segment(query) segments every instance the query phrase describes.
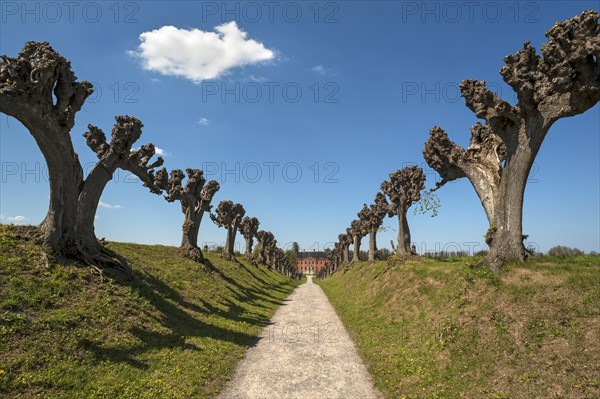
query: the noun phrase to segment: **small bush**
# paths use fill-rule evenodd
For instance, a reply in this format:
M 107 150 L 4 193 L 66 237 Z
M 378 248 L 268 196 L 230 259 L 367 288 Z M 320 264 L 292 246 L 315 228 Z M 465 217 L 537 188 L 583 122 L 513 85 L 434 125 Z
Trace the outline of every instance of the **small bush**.
M 561 246 L 559 245 L 552 248 L 548 251 L 548 255 L 554 257 L 562 258 L 580 256 L 585 254 L 582 250 L 576 248 L 572 248 L 565 246 Z

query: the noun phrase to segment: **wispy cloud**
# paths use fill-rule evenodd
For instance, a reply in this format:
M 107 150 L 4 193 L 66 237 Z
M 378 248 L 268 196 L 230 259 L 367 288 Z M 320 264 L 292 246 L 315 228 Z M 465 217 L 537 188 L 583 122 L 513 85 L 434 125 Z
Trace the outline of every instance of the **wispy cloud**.
M 24 216 L 18 215 L 13 217 L 9 216 L 0 215 L 0 220 L 10 223 L 19 224 L 26 222 L 28 219 Z
M 198 124 L 205 126 L 209 124 L 209 120 L 206 118 L 201 118 L 198 122 Z
M 99 204 L 100 207 L 107 209 L 121 209 L 122 207 L 122 206 L 117 204 L 115 205 L 110 204 L 100 201 Z
M 251 74 L 249 77 L 250 80 L 254 82 L 263 82 L 268 81 L 268 78 L 267 78 L 263 76 L 256 76 Z
M 318 64 L 320 65 L 316 65 L 311 68 L 313 72 L 317 73 L 324 76 L 335 76 L 337 75 L 334 69 L 323 66 L 325 65 Z
M 274 51 L 267 48 L 261 43 L 247 37 L 247 33 L 239 29 L 236 22 L 232 21 L 215 27 L 215 32 L 205 31 L 198 29 L 182 29 L 172 26 L 164 26 L 158 29 L 140 34 L 139 38 L 141 43 L 136 50 L 128 53 L 140 58 L 144 69 L 158 72 L 164 75 L 184 77 L 198 83 L 204 80 L 218 78 L 228 73 L 231 69 L 270 60 L 275 57 Z
M 322 75 L 325 75 L 326 73 L 325 67 L 322 65 L 317 65 L 312 68 L 313 71 Z

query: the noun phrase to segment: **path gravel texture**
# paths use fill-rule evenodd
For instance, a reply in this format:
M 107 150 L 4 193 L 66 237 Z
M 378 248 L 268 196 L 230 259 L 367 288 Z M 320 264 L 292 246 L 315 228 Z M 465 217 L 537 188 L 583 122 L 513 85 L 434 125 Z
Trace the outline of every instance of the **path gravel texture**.
M 262 332 L 256 345 L 250 348 L 244 358 L 240 363 L 233 378 L 219 397 L 221 399 L 370 399 L 380 399 L 381 395 L 375 389 L 366 368 L 359 357 L 353 343 L 321 288 L 309 277 L 307 283 L 300 286 L 292 293 L 276 313 L 269 324 Z

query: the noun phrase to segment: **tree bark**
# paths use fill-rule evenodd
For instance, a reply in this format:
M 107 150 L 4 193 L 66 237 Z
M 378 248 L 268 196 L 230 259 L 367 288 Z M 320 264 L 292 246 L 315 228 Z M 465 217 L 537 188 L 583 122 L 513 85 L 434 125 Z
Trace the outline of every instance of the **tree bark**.
M 537 118 L 529 118 L 530 126 L 522 126 L 519 133 L 520 140 L 524 143 L 513 143 L 514 148 L 509 148 L 507 159 L 503 171 L 504 178 L 501 179 L 494 205 L 495 210 L 492 224 L 489 244 L 490 248 L 486 260 L 495 274 L 504 263 L 509 260 L 521 262 L 526 258 L 526 252 L 523 242 L 522 213 L 524 200 L 524 195 L 528 177 L 532 166 L 548 128 L 539 123 L 539 117 L 536 123 L 532 123 Z
M 200 262 L 206 261 L 201 249 L 198 245 L 198 241 L 199 231 L 204 212 L 203 210 L 198 210 L 194 211 L 192 207 L 188 207 L 185 212 L 184 222 L 182 226 L 182 240 L 180 248 L 185 256 L 195 261 Z
M 361 237 L 359 237 L 356 233 L 353 237 L 354 246 L 353 251 L 353 255 L 352 262 L 350 263 L 360 262 L 360 258 L 359 257 L 360 251 Z
M 397 246 L 396 255 L 411 255 L 412 251 L 410 247 L 411 242 L 411 238 L 410 231 L 406 215 L 407 211 L 407 208 L 399 204 L 397 213 L 398 217 L 398 227 Z
M 235 239 L 237 231 L 239 227 L 240 217 L 236 217 L 232 223 L 228 227 L 228 231 L 226 241 L 226 250 L 225 255 L 230 259 L 235 259 Z
M 261 242 L 260 244 L 259 257 L 259 263 L 266 265 L 266 263 L 267 259 L 266 259 L 264 243 Z
M 233 255 L 233 247 L 232 242 L 233 244 L 232 232 L 233 228 L 230 224 L 228 227 L 227 225 L 227 235 L 225 239 L 225 257 L 229 258 L 230 260 Z
M 32 116 L 35 111 L 25 112 L 29 117 L 19 114 L 10 114 L 19 120 L 29 131 L 34 138 L 43 155 L 48 167 L 50 190 L 50 199 L 49 206 L 46 216 L 39 226 L 41 234 L 42 243 L 60 253 L 64 252 L 69 253 L 73 251 L 75 232 L 75 222 L 77 218 L 77 205 L 80 186 L 83 180 L 83 172 L 78 157 L 73 148 L 68 129 L 65 130 Z
M 344 245 L 343 256 L 343 263 L 347 264 L 350 263 L 349 256 L 349 249 L 350 245 L 349 243 Z
M 252 260 L 252 253 L 253 239 L 252 235 L 248 235 L 250 236 L 245 237 L 246 245 L 245 258 L 248 260 Z
M 376 254 L 377 250 L 376 243 L 376 238 L 377 230 L 375 229 L 371 229 L 369 237 L 369 251 L 368 260 L 371 261 L 375 261 L 376 259 Z

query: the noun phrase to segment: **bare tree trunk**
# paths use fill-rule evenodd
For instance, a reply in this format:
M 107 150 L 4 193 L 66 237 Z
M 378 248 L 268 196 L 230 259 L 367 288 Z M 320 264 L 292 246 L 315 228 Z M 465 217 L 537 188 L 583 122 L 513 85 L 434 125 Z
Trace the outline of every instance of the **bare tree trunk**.
M 361 239 L 356 233 L 353 237 L 354 244 L 352 245 L 354 246 L 353 251 L 353 258 L 351 263 L 359 262 L 360 260 L 359 256 L 360 250 Z
M 67 248 L 73 245 L 73 238 L 76 237 L 75 228 L 75 222 L 77 218 L 77 204 L 79 192 L 79 187 L 82 181 L 82 172 L 78 163 L 67 163 L 63 164 L 59 161 L 48 162 L 49 177 L 50 183 L 50 199 L 48 211 L 44 219 L 39 226 L 42 237 L 43 244 L 48 246 L 60 253 L 71 253 L 74 248 Z
M 245 258 L 248 260 L 252 260 L 252 254 L 253 238 L 250 234 L 249 236 L 245 237 L 246 245 Z
M 267 260 L 266 258 L 264 244 L 262 243 L 258 243 L 260 244 L 259 257 L 259 263 L 265 265 Z
M 270 269 L 272 268 L 272 264 L 271 253 L 269 250 L 266 250 L 265 265 L 266 266 Z
M 230 234 L 231 236 L 229 242 L 229 250 L 228 250 L 231 259 L 235 259 L 235 240 L 237 232 L 239 228 L 239 225 L 241 221 L 241 217 L 237 217 L 234 221 L 231 226 Z
M 375 229 L 371 229 L 369 236 L 369 249 L 368 260 L 371 261 L 375 261 L 376 257 L 377 248 L 376 247 L 376 238 L 377 230 Z
M 71 241 L 75 236 L 75 223 L 77 216 L 77 205 L 79 193 L 79 188 L 83 180 L 83 172 L 78 157 L 73 148 L 68 130 L 65 131 L 33 118 L 21 118 L 17 115 L 13 115 L 26 126 L 36 141 L 44 157 L 48 167 L 50 190 L 50 199 L 48 211 L 45 218 L 39 226 L 43 244 L 50 247 L 60 253 L 64 252 L 69 253 L 77 250 L 72 249 L 64 250 L 75 244 Z M 63 136 L 62 141 L 55 138 Z
M 90 265 L 111 267 L 121 271 L 130 277 L 135 276 L 128 262 L 122 257 L 102 246 L 98 241 L 95 234 L 94 223 L 95 216 L 102 192 L 111 179 L 118 165 L 109 165 L 97 164 L 85 181 L 83 179 L 83 171 L 77 155 L 74 151 L 68 131 L 57 133 L 58 129 L 49 135 L 65 135 L 62 140 L 49 137 L 44 133 L 34 134 L 36 127 L 26 125 L 38 143 L 48 165 L 50 189 L 50 200 L 48 212 L 45 218 L 39 226 L 43 244 L 53 248 L 56 252 L 71 258 L 79 259 Z M 46 129 L 53 129 L 49 125 Z
M 503 172 L 505 178 L 501 180 L 495 205 L 494 221 L 491 227 L 490 242 L 490 249 L 486 259 L 494 273 L 498 272 L 503 263 L 509 260 L 515 260 L 521 262 L 526 258 L 526 252 L 523 243 L 522 216 L 525 189 L 528 177 L 536 155 L 540 148 L 541 140 L 533 142 L 528 145 L 520 145 L 515 150 L 514 155 L 508 157 Z
M 398 227 L 397 246 L 396 255 L 411 255 L 412 253 L 410 246 L 411 238 L 410 231 L 406 215 L 407 209 L 400 205 L 398 208 Z
M 108 170 L 101 164 L 97 164 L 83 184 L 78 202 L 78 209 L 75 228 L 78 245 L 93 253 L 99 251 L 100 245 L 96 238 L 94 226 L 94 220 L 101 195 L 105 187 L 111 179 L 113 170 Z
M 204 262 L 205 258 L 200 247 L 198 245 L 198 239 L 199 231 L 204 212 L 201 210 L 195 211 L 191 206 L 186 209 L 184 221 L 182 228 L 182 241 L 180 247 L 186 257 L 198 262 Z
M 100 244 L 96 237 L 94 223 L 97 210 L 101 196 L 106 186 L 111 180 L 114 173 L 118 168 L 120 160 L 117 158 L 110 158 L 98 162 L 82 184 L 78 200 L 76 224 L 75 223 L 76 240 L 77 246 L 80 252 L 84 254 L 84 261 L 88 256 L 90 259 L 103 260 L 124 272 L 129 276 L 135 275 L 129 264 L 124 258 L 109 250 Z
M 348 264 L 349 262 L 350 264 L 349 255 L 349 248 L 350 244 L 345 244 L 347 245 L 344 245 L 343 255 L 343 259 L 342 263 Z
M 269 269 L 275 269 L 275 264 L 276 260 L 275 258 L 275 254 L 273 251 L 269 251 L 268 254 L 268 259 L 269 257 L 268 264 Z
M 224 253 L 225 257 L 230 259 L 233 255 L 232 246 L 232 227 L 231 225 L 227 227 L 226 240 L 224 249 Z

